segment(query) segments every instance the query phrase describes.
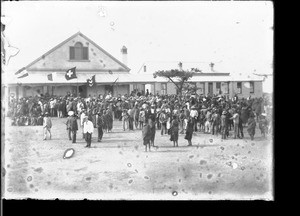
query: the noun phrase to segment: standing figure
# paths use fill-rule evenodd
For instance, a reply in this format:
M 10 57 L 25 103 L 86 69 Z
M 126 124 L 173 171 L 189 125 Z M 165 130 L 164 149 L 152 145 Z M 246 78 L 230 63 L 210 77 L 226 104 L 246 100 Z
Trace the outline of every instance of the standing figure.
M 244 138 L 243 127 L 243 120 L 241 116 L 241 112 L 239 112 L 239 117 L 238 132 L 238 138 L 243 139 Z
M 145 123 L 142 130 L 143 144 L 144 146 L 145 144 L 145 150 L 147 153 L 147 145 L 150 152 L 150 145 L 151 135 L 151 131 L 150 126 L 148 122 L 145 122 Z
M 139 123 L 139 109 L 137 105 L 135 105 L 134 110 L 134 120 L 135 128 L 138 129 Z
M 51 132 L 52 122 L 48 112 L 45 112 L 45 117 L 43 118 L 43 122 L 44 136 L 44 140 L 46 140 L 47 136 L 47 132 L 49 132 L 50 136 L 50 141 L 51 139 Z
M 222 140 L 227 138 L 227 123 L 228 123 L 226 118 L 227 118 L 226 116 L 227 112 L 225 111 L 222 112 L 221 121 L 221 130 L 222 138 L 221 138 Z
M 259 118 L 259 128 L 261 132 L 261 134 L 265 139 L 266 133 L 268 133 L 268 122 L 266 118 L 266 116 L 263 112 Z
M 167 130 L 166 125 L 167 127 L 166 123 L 167 125 L 167 117 L 165 111 L 166 110 L 162 110 L 162 111 L 159 117 L 159 121 L 161 124 L 161 135 L 166 134 L 167 134 Z
M 194 131 L 197 132 L 197 125 L 198 121 L 197 123 L 198 117 L 198 112 L 195 106 L 193 105 L 191 108 L 190 115 L 192 118 L 193 123 Z
M 251 140 L 255 139 L 254 138 L 256 125 L 255 117 L 254 113 L 251 113 L 248 120 L 248 126 L 247 130 L 250 136 Z
M 181 110 L 179 116 L 179 120 L 180 130 L 180 134 L 183 134 L 184 132 L 185 120 L 184 122 L 185 119 L 184 110 Z
M 156 128 L 155 123 L 156 125 L 155 121 L 155 117 L 156 116 L 152 115 L 151 116 L 149 119 L 150 131 L 151 135 L 150 144 L 151 146 L 155 147 L 154 142 L 155 138 Z
M 124 109 L 122 113 L 122 121 L 123 131 L 124 131 L 130 127 L 128 127 L 129 123 L 129 117 L 128 113 L 126 109 Z
M 103 117 L 101 112 L 98 112 L 97 124 L 98 132 L 98 142 L 101 142 L 102 141 L 103 133 Z
M 87 144 L 88 145 L 84 146 L 90 148 L 91 147 L 92 135 L 94 128 L 94 126 L 91 120 L 93 119 L 89 118 L 86 116 L 84 119 L 84 127 L 85 139 Z
M 133 132 L 134 128 L 133 126 L 134 122 L 134 109 L 132 108 L 131 107 L 128 111 L 128 118 L 129 130 L 132 130 Z
M 178 143 L 179 127 L 179 123 L 176 116 L 173 116 L 173 119 L 171 123 L 171 131 L 170 135 L 171 133 L 170 141 L 173 141 L 173 145 L 174 147 L 177 146 L 178 148 Z
M 142 108 L 139 113 L 139 117 L 140 129 L 143 129 L 143 126 L 145 122 L 145 110 Z
M 185 139 L 188 140 L 188 146 L 192 146 L 192 141 L 191 143 L 193 132 L 193 128 L 194 124 L 193 126 L 193 121 L 191 117 L 188 117 L 186 131 Z
M 77 117 L 75 116 L 75 112 L 73 111 L 69 111 L 68 115 L 72 117 L 69 120 L 68 118 L 69 123 L 67 121 L 67 125 L 69 124 L 70 126 L 71 131 L 72 135 L 72 143 L 76 143 L 76 135 L 78 128 Z
M 220 116 L 217 110 L 214 109 L 213 111 L 212 118 L 212 135 L 216 134 L 217 135 L 219 134 L 220 126 Z
M 69 140 L 72 140 L 71 135 L 72 132 L 71 127 L 71 120 L 73 113 L 72 111 L 69 111 L 68 115 L 69 115 L 67 119 L 66 126 L 67 131 Z
M 234 139 L 236 139 L 238 135 L 238 131 L 239 119 L 240 117 L 237 110 L 234 110 L 233 113 L 234 113 L 232 117 L 229 119 L 233 120 L 234 137 Z
M 212 115 L 210 111 L 211 111 L 210 107 L 209 110 L 208 108 L 205 116 L 205 133 L 211 133 L 211 117 Z

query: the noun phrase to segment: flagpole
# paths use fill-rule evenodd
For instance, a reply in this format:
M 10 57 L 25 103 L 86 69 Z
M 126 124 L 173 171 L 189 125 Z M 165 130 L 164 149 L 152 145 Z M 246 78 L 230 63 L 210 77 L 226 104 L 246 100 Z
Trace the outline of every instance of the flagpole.
M 78 88 L 78 75 L 76 78 L 77 82 L 76 89 L 76 94 L 78 98 L 79 89 Z

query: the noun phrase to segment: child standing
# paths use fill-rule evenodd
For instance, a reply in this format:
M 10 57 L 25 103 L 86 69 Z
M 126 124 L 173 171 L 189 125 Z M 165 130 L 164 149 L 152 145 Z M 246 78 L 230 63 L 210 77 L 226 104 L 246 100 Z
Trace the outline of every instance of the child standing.
M 52 122 L 48 112 L 45 112 L 45 117 L 43 119 L 43 125 L 44 135 L 44 139 L 42 140 L 46 140 L 47 136 L 47 132 L 49 132 L 50 136 L 50 141 L 51 139 L 51 132 Z

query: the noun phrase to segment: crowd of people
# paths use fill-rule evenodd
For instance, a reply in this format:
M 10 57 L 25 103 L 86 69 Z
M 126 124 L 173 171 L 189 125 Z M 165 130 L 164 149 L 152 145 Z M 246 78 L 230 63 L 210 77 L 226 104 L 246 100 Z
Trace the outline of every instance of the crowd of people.
M 169 135 L 174 146 L 178 146 L 178 133 L 185 134 L 185 138 L 188 142 L 188 145 L 192 145 L 192 139 L 193 133 L 201 132 L 218 136 L 219 134 L 222 139 L 228 139 L 231 130 L 233 139 L 244 138 L 244 133 L 243 128 L 247 125 L 247 131 L 253 141 L 255 134 L 255 128 L 258 126 L 264 138 L 271 128 L 272 112 L 270 102 L 264 98 L 238 98 L 237 95 L 230 99 L 224 95 L 204 96 L 193 94 L 187 94 L 183 96 L 173 95 L 132 94 L 114 97 L 110 93 L 106 95 L 92 96 L 85 98 L 77 97 L 69 93 L 64 96 L 38 97 L 40 96 L 15 99 L 13 97 L 9 104 L 9 115 L 12 119 L 12 125 L 22 126 L 29 125 L 43 125 L 43 118 L 47 116 L 61 118 L 68 118 L 66 123 L 69 137 L 72 142 L 76 142 L 76 131 L 81 128 L 83 138 L 87 140 L 87 147 L 90 147 L 92 128 L 98 128 L 98 142 L 102 140 L 103 132 L 110 133 L 113 129 L 113 124 L 114 120 L 122 121 L 122 128 L 124 131 L 129 130 L 142 130 L 143 138 L 143 142 L 146 152 L 152 146 L 154 146 L 155 134 L 158 129 L 161 135 Z M 74 125 L 74 120 L 80 119 L 79 127 Z M 88 123 L 89 133 L 83 126 Z

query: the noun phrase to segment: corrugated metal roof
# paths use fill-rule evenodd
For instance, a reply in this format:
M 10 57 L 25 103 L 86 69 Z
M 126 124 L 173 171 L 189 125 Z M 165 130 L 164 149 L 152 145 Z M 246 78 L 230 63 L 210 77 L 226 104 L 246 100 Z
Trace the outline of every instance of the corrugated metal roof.
M 56 72 L 56 75 L 53 75 L 53 81 L 48 80 L 47 76 L 51 72 L 29 72 L 29 76 L 19 79 L 15 75 L 10 75 L 6 77 L 6 84 L 15 84 L 19 83 L 26 84 L 49 84 L 53 83 L 62 84 L 68 84 L 85 83 L 87 79 L 94 75 L 95 77 L 96 83 L 112 83 L 116 81 L 120 83 L 142 83 L 165 82 L 170 81 L 166 78 L 160 77 L 154 78 L 152 74 L 141 74 L 123 73 L 119 73 L 113 72 L 112 74 L 105 72 L 98 73 L 88 72 L 77 72 L 77 79 L 67 80 L 65 78 L 65 72 Z M 232 75 L 221 75 L 217 76 L 211 75 L 207 74 L 199 76 L 193 76 L 188 82 L 217 82 L 240 81 L 263 81 L 263 77 L 255 76 Z
M 146 61 L 141 67 L 138 71 L 137 73 L 142 74 L 152 74 L 157 71 L 162 70 L 180 69 L 179 68 L 179 61 Z M 222 69 L 219 64 L 215 63 L 213 67 L 214 71 L 211 70 L 210 62 L 188 62 L 182 61 L 182 69 L 185 70 L 191 70 L 192 68 L 196 68 L 200 70 L 204 73 L 224 72 L 226 73 L 226 71 L 222 71 Z M 144 65 L 146 68 L 146 73 L 144 70 Z

